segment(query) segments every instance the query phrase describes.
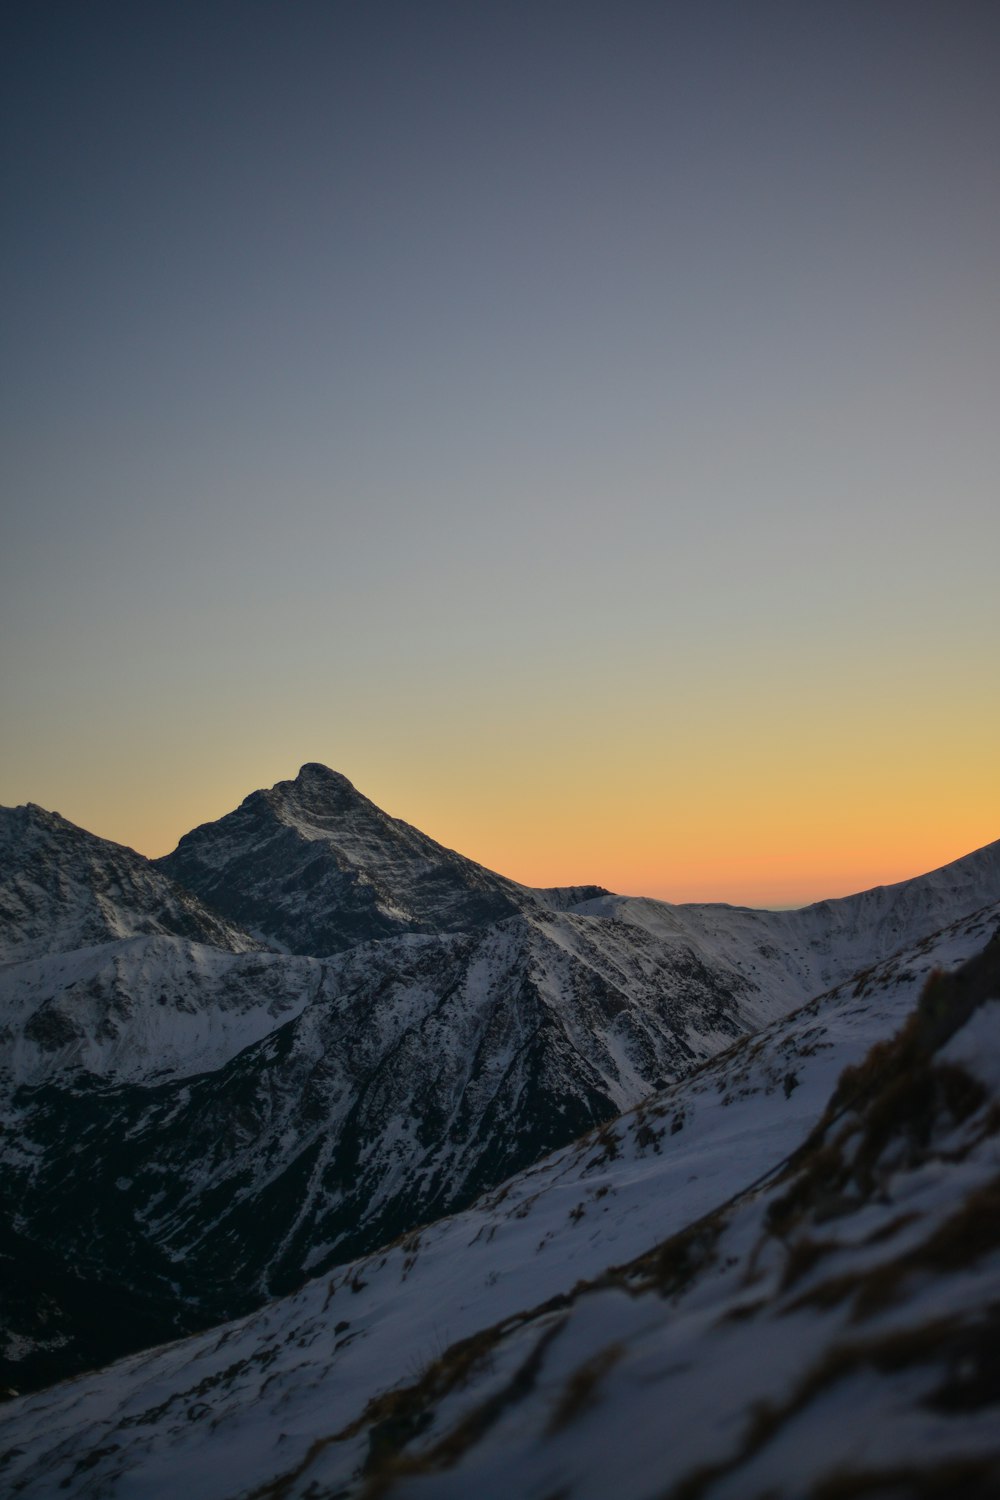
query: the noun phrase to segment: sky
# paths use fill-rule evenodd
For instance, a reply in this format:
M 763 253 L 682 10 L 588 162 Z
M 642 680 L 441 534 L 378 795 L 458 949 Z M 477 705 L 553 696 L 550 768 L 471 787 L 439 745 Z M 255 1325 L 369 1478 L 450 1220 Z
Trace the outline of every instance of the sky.
M 536 885 L 587 881 L 667 899 L 790 905 L 911 876 L 1000 837 L 1000 601 L 995 575 L 1000 535 L 1000 8 L 991 0 L 671 0 L 354 3 L 60 3 L 14 0 L 3 17 L 0 419 L 0 803 L 35 802 L 151 856 L 311 760 L 337 768 L 383 808 L 498 871 Z

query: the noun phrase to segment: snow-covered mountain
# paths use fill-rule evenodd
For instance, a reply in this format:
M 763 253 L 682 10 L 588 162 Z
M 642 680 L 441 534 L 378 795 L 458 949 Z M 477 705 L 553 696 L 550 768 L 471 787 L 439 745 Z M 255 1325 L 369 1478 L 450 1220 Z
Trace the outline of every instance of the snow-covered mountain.
M 0 1122 L 0 1186 L 15 1209 L 13 1259 L 32 1273 L 39 1246 L 58 1255 L 68 1277 L 113 1283 L 136 1300 L 151 1296 L 171 1314 L 160 1334 L 220 1319 L 299 1283 L 307 1275 L 471 1201 L 477 1193 L 641 1097 L 746 1030 L 757 1014 L 739 998 L 751 988 L 733 970 L 720 970 L 684 948 L 661 951 L 625 925 L 549 911 L 544 917 L 514 916 L 464 934 L 407 937 L 364 944 L 325 961 L 270 953 L 232 955 L 174 939 L 135 939 L 11 966 L 0 972 L 5 1019 L 0 1064 L 6 1083 Z M 30 1343 L 30 1318 L 18 1320 L 21 1359 L 10 1359 L 5 1378 L 21 1386 L 120 1351 L 118 1322 L 77 1344 L 72 1315 L 48 1308 L 40 1355 Z
M 29 956 L 0 968 L 0 1190 L 16 1208 L 1 1247 L 8 1290 L 3 1378 L 23 1388 L 165 1336 L 237 1314 L 336 1264 L 471 1203 L 477 1195 L 827 988 L 1000 897 L 1000 843 L 917 880 L 791 913 L 685 906 L 618 897 L 591 888 L 534 893 L 481 869 L 380 812 L 334 772 L 306 765 L 296 780 L 250 797 L 234 814 L 183 839 L 169 870 L 189 843 L 202 898 L 183 893 L 161 868 L 45 814 L 46 842 L 23 841 L 30 881 L 11 850 L 8 889 L 47 892 L 48 947 L 38 920 L 27 944 L 19 908 L 13 938 Z M 315 954 L 267 951 L 234 922 L 237 917 L 286 950 L 316 936 Z M 111 1290 L 125 1311 L 95 1324 L 80 1314 Z M 198 927 L 177 937 L 164 918 L 169 895 Z M 343 945 L 371 922 L 382 935 Z M 228 919 L 208 911 L 208 898 L 227 908 Z
M 158 862 L 159 867 L 214 908 L 290 952 L 323 956 L 369 940 L 409 933 L 464 932 L 518 912 L 544 898 L 448 850 L 404 822 L 388 816 L 355 789 L 345 776 L 312 762 L 303 766 L 296 778 L 250 794 L 235 811 L 184 836 L 175 851 Z M 600 894 L 593 886 L 575 896 Z
M 0 808 L 0 962 L 25 960 L 136 936 L 167 934 L 202 942 L 230 952 L 245 952 L 265 946 L 208 908 L 135 851 L 91 835 L 56 814 L 31 804 L 14 808 Z
M 668 913 L 678 913 L 692 939 L 711 941 L 717 954 L 739 966 L 753 961 L 752 945 L 766 943 L 774 950 L 763 955 L 774 965 L 782 954 L 794 986 L 814 992 L 839 982 L 845 974 L 867 966 L 955 920 L 960 913 L 973 911 L 1000 893 L 1000 840 L 926 874 L 841 898 L 826 900 L 795 910 L 762 912 L 745 908 L 692 905 L 671 908 L 665 904 L 613 896 L 580 909 L 602 909 L 655 931 Z
M 470 1207 L 318 1280 L 243 1320 L 11 1404 L 0 1418 L 0 1472 L 15 1495 L 144 1500 L 249 1500 L 253 1497 L 454 1496 L 677 1497 L 995 1495 L 1000 1477 L 995 1345 L 999 1285 L 996 1138 L 1000 1115 L 1000 947 L 998 902 L 745 1039 L 637 1108 L 538 1163 Z M 965 963 L 951 978 L 939 966 Z

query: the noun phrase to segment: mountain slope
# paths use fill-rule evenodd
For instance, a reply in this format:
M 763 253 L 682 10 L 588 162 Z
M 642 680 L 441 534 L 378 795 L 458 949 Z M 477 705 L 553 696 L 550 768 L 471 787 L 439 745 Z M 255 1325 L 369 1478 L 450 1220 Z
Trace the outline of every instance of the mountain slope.
M 66 1268 L 117 1284 L 132 1297 L 173 1298 L 188 1327 L 220 1319 L 299 1283 L 304 1276 L 471 1201 L 476 1194 L 666 1081 L 747 1028 L 737 1001 L 742 982 L 675 952 L 666 963 L 635 949 L 625 928 L 551 912 L 543 921 L 519 916 L 474 932 L 361 945 L 325 963 L 280 955 L 150 954 L 163 938 L 89 951 L 79 983 L 40 1004 L 0 1056 L 17 1078 L 0 1115 L 0 1184 L 12 1204 L 22 1260 L 32 1244 L 57 1248 Z M 38 998 L 38 962 L 6 975 L 10 1003 Z M 134 980 L 141 959 L 153 986 L 131 983 L 128 1014 L 108 987 L 121 971 Z M 5 1377 L 23 1386 L 35 1365 L 28 1349 Z M 194 1072 L 186 1060 L 196 1039 L 215 1065 Z M 80 958 L 47 961 L 48 972 L 80 974 Z M 178 982 L 189 985 L 184 1011 L 178 1010 Z M 66 1346 L 67 1373 L 78 1357 Z
M 909 1012 L 928 966 L 958 960 L 981 946 L 1000 915 L 996 906 L 746 1040 L 627 1116 L 548 1158 L 476 1205 L 235 1324 L 12 1404 L 0 1419 L 0 1466 L 14 1494 L 165 1499 L 183 1487 L 191 1500 L 372 1494 L 575 1496 L 885 1494 L 904 1494 L 941 1493 L 946 1461 L 959 1487 L 997 1478 L 990 1300 L 996 1300 L 995 1133 L 1000 1116 L 997 943 L 953 984 L 933 988 L 900 1044 L 882 1043 Z M 859 1064 L 876 1041 L 870 1060 L 830 1094 L 845 1064 Z M 837 1466 L 854 1470 L 853 1488 L 831 1489 Z
M 573 1289 L 569 1296 L 486 1331 L 470 1346 L 452 1346 L 409 1388 L 372 1403 L 352 1440 L 368 1444 L 366 1495 L 489 1496 L 559 1494 L 579 1500 L 607 1495 L 693 1497 L 995 1494 L 1000 1481 L 996 1339 L 1000 1324 L 1000 1186 L 995 1155 L 1000 1116 L 1000 939 L 956 975 L 931 982 L 907 1027 L 842 1078 L 817 1129 L 778 1175 L 632 1261 Z M 330 1459 L 322 1454 L 287 1474 L 296 1486 L 307 1468 L 316 1493 L 322 1493 Z
M 876 963 L 967 912 L 973 912 L 1000 895 L 1000 839 L 934 871 L 893 884 L 787 911 L 761 910 L 717 904 L 672 905 L 654 900 L 606 894 L 577 906 L 576 911 L 639 927 L 658 943 L 675 942 L 680 936 L 694 946 L 708 945 L 716 960 L 730 963 L 752 980 L 759 979 L 774 997 L 786 979 L 789 994 L 815 993 L 841 981 L 847 974 Z
M 9 1099 L 16 1088 L 68 1082 L 153 1083 L 214 1071 L 301 1011 L 319 989 L 323 969 L 318 961 L 259 951 L 236 953 L 180 938 L 160 936 L 128 939 L 13 964 L 0 971 L 0 1098 Z
M 263 945 L 201 904 L 195 895 L 182 888 L 135 851 L 97 837 L 34 804 L 0 810 L 0 962 L 20 961 L 131 937 L 164 934 L 206 943 L 230 952 L 248 952 Z

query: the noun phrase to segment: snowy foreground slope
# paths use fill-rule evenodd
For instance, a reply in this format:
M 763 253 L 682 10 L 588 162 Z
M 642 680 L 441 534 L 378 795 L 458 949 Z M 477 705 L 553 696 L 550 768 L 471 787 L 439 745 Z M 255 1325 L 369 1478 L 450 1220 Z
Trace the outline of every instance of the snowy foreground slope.
M 467 1210 L 344 1267 L 241 1321 L 12 1403 L 0 1416 L 0 1476 L 12 1495 L 214 1500 L 381 1495 L 523 1497 L 788 1496 L 995 1494 L 1000 1480 L 996 1346 L 1000 1300 L 1000 948 L 996 902 L 746 1038 L 640 1106 L 512 1179 Z M 926 976 L 966 960 L 955 978 Z
M 592 887 L 533 892 L 485 871 L 380 811 L 337 774 L 309 764 L 296 779 L 250 796 L 236 812 L 187 836 L 171 858 L 156 865 L 33 807 L 5 813 L 0 842 L 0 920 L 10 961 L 0 966 L 0 1194 L 15 1210 L 0 1225 L 0 1380 L 26 1390 L 164 1339 L 239 1315 L 339 1263 L 469 1204 L 481 1193 L 798 1005 L 915 940 L 1000 897 L 1000 843 L 915 880 L 789 913 L 623 899 Z M 165 871 L 198 882 L 186 892 Z

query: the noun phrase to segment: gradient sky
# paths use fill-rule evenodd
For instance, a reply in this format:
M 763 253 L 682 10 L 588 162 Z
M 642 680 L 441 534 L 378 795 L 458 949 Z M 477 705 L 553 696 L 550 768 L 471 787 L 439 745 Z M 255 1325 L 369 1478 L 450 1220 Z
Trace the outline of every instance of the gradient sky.
M 668 898 L 792 904 L 918 873 L 1000 836 L 1000 88 L 1000 5 L 957 0 L 610 3 L 46 3 L 4 6 L 2 280 L 2 803 L 34 801 L 151 855 L 312 759 L 335 766 L 386 809 L 499 871 L 536 884 L 586 880 Z

